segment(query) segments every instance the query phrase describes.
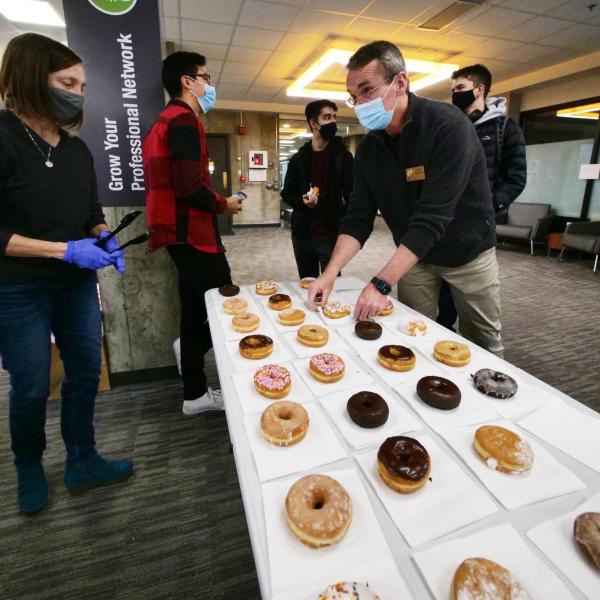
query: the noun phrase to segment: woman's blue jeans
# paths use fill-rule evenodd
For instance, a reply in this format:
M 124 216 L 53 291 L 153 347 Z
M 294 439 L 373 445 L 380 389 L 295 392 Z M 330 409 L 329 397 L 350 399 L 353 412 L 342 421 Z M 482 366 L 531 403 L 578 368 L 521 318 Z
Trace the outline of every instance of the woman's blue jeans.
M 95 399 L 98 387 L 101 364 L 101 320 L 95 274 L 70 282 L 44 282 L 28 284 L 0 284 L 0 355 L 3 366 L 10 375 L 10 392 L 9 396 L 11 441 L 16 465 L 20 466 L 40 461 L 46 445 L 45 426 L 47 401 L 50 381 L 51 333 L 53 333 L 64 364 L 65 374 L 62 386 L 61 431 L 67 452 L 67 462 L 72 464 L 95 455 L 95 440 L 93 423 Z

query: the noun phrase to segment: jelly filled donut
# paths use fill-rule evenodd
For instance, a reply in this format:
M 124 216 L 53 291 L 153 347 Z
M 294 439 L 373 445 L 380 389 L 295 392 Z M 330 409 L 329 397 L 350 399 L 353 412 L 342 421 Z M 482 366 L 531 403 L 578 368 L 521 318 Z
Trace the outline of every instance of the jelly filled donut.
M 489 369 L 479 369 L 472 377 L 474 385 L 478 391 L 492 397 L 502 399 L 507 399 L 513 397 L 516 393 L 518 389 L 518 383 L 511 377 L 503 373 Z
M 307 475 L 294 483 L 290 489 L 285 500 L 285 506 L 288 524 L 292 532 L 301 542 L 310 547 L 317 548 L 331 545 L 340 541 L 344 536 L 350 524 L 352 517 L 352 501 L 344 487 L 334 479 L 326 475 Z
M 461 393 L 458 387 L 451 381 L 442 377 L 434 376 L 427 376 L 422 378 L 418 381 L 416 390 L 418 395 L 421 400 L 430 406 L 443 410 L 451 410 L 459 406 L 461 399 Z
M 533 464 L 534 454 L 531 446 L 516 433 L 500 426 L 486 425 L 478 428 L 474 434 L 473 445 L 480 457 L 485 461 L 489 468 L 506 473 L 517 473 L 530 470 Z
M 309 424 L 308 412 L 298 403 L 287 401 L 278 401 L 269 405 L 263 412 L 260 419 L 260 427 L 261 435 L 269 442 L 279 446 L 289 446 L 298 443 L 305 437 Z
M 381 426 L 387 421 L 389 414 L 389 408 L 385 400 L 379 394 L 368 391 L 361 391 L 351 396 L 347 403 L 347 411 L 352 421 L 362 428 L 376 428 Z
M 395 436 L 386 439 L 379 449 L 377 457 L 377 467 L 379 474 L 385 483 L 392 489 L 401 493 L 412 493 L 424 486 L 429 477 L 431 469 L 430 457 L 426 449 L 415 439 L 402 436 Z
M 378 352 L 377 357 L 378 362 L 383 366 L 388 369 L 401 372 L 413 369 L 416 363 L 416 357 L 413 351 L 406 347 L 398 345 L 387 345 L 381 347 Z
M 262 395 L 271 399 L 279 399 L 284 397 L 290 392 L 291 386 L 291 376 L 289 370 L 281 365 L 270 364 L 262 367 L 257 370 L 254 376 L 254 384 L 257 391 Z
M 253 359 L 261 359 L 270 355 L 273 350 L 273 341 L 269 336 L 258 334 L 243 337 L 239 343 L 239 350 L 241 355 L 246 358 Z

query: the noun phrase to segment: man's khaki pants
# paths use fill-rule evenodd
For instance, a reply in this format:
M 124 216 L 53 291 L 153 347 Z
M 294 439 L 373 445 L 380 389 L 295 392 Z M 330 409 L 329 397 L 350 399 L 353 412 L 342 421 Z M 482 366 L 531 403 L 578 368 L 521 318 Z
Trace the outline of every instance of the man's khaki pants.
M 472 261 L 459 267 L 451 267 L 417 264 L 398 283 L 398 296 L 400 301 L 433 320 L 437 317 L 441 280 L 447 281 L 450 286 L 459 318 L 460 333 L 467 339 L 503 358 L 503 348 L 501 338 L 501 325 L 500 280 L 495 248 L 489 248 Z

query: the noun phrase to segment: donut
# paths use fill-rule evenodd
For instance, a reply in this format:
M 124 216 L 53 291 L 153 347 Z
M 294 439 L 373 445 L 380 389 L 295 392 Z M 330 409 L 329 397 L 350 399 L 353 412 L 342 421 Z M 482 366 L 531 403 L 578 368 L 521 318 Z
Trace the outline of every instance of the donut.
M 474 384 L 478 391 L 492 397 L 502 399 L 507 399 L 513 397 L 516 393 L 518 389 L 518 383 L 511 377 L 503 373 L 489 369 L 481 369 L 471 376 Z
M 406 347 L 398 345 L 385 345 L 378 350 L 377 359 L 381 365 L 390 370 L 402 372 L 412 370 L 416 363 L 416 357 L 413 351 Z
M 313 347 L 321 347 L 328 343 L 329 335 L 327 329 L 318 325 L 304 325 L 297 330 L 297 337 L 299 342 L 306 346 Z
M 344 581 L 328 586 L 326 590 L 319 595 L 318 600 L 380 600 L 380 596 L 373 592 L 367 585 L 356 582 L 348 582 Z
M 337 319 L 345 317 L 351 314 L 352 309 L 351 305 L 342 301 L 333 300 L 335 301 L 328 301 L 322 308 L 323 313 L 329 318 L 333 319 Z
M 246 358 L 253 359 L 261 359 L 270 355 L 273 350 L 273 341 L 269 336 L 258 334 L 243 337 L 239 343 L 239 350 L 241 355 Z
M 290 392 L 291 386 L 291 376 L 289 370 L 283 366 L 272 364 L 268 364 L 258 369 L 254 375 L 254 384 L 257 391 L 262 395 L 271 399 L 279 399 L 285 397 Z
M 365 320 L 358 320 L 355 325 L 355 334 L 360 338 L 366 340 L 375 340 L 381 337 L 382 333 L 382 329 L 381 325 L 373 321 Z
M 588 512 L 578 515 L 574 522 L 574 538 L 577 545 L 593 566 L 600 571 L 600 513 L 596 512 Z
M 305 312 L 299 309 L 292 309 L 288 309 L 280 311 L 277 316 L 282 325 L 291 326 L 299 325 L 303 323 L 305 319 Z
M 246 312 L 248 305 L 247 301 L 242 298 L 231 298 L 224 301 L 223 304 L 223 310 L 228 314 L 237 315 Z
M 415 439 L 403 436 L 388 437 L 379 448 L 377 456 L 377 467 L 379 475 L 390 488 L 401 493 L 412 493 L 423 487 L 429 478 L 431 467 L 430 457 L 426 449 Z
M 436 360 L 450 366 L 459 367 L 466 365 L 470 360 L 471 356 L 469 347 L 465 344 L 452 340 L 444 340 L 436 343 L 434 347 L 434 356 Z
M 352 517 L 352 502 L 350 496 L 342 485 L 334 479 L 326 475 L 315 474 L 302 477 L 292 485 L 285 499 L 285 506 L 288 525 L 293 534 L 304 544 L 313 548 L 325 547 L 339 542 L 344 536 L 350 524 Z
M 315 281 L 315 278 L 309 277 L 300 280 L 299 285 L 302 289 L 308 289 L 309 285 L 314 281 Z
M 236 331 L 246 333 L 253 331 L 257 329 L 260 322 L 259 318 L 256 314 L 252 313 L 245 312 L 234 316 L 232 320 L 232 326 Z
M 392 313 L 394 309 L 394 306 L 392 301 L 388 299 L 382 310 L 378 313 L 378 316 L 386 316 Z
M 427 376 L 420 379 L 417 384 L 416 391 L 420 399 L 428 405 L 441 410 L 451 410 L 457 408 L 461 401 L 461 393 L 459 388 L 451 381 L 442 377 L 432 376 Z
M 506 473 L 519 473 L 532 469 L 534 455 L 531 446 L 517 434 L 500 426 L 487 425 L 478 428 L 474 435 L 473 444 L 476 451 L 487 464 L 489 468 Z
M 309 419 L 307 411 L 299 404 L 295 402 L 285 401 L 277 401 L 269 405 L 263 412 L 260 419 L 260 429 L 262 437 L 270 443 L 280 446 L 289 446 L 298 443 L 305 437 L 309 424 Z
M 275 294 L 269 297 L 268 304 L 269 308 L 278 311 L 285 309 L 290 308 L 292 304 L 292 300 L 288 295 L 284 294 Z
M 227 297 L 231 297 L 237 295 L 240 291 L 239 286 L 232 284 L 227 284 L 218 288 L 219 293 L 223 296 Z
M 278 288 L 276 282 L 272 280 L 263 280 L 265 281 L 260 281 L 256 283 L 255 289 L 257 294 L 263 296 L 270 296 L 276 293 Z
M 451 588 L 451 600 L 531 600 L 530 595 L 507 569 L 492 561 L 484 558 L 468 558 L 459 565 L 453 577 Z
M 347 403 L 347 412 L 353 422 L 361 427 L 370 429 L 380 427 L 387 421 L 389 414 L 389 409 L 387 403 L 379 394 L 368 391 L 361 391 L 351 396 Z
M 310 194 L 311 194 L 316 197 L 320 196 L 319 195 L 320 189 L 318 186 L 313 186 L 312 188 L 311 186 Z
M 398 330 L 399 330 L 406 335 L 413 336 L 422 336 L 426 334 L 427 330 L 427 324 L 423 320 L 417 319 L 410 317 L 403 317 L 398 323 Z
M 322 353 L 312 357 L 310 360 L 310 371 L 313 376 L 320 381 L 326 383 L 332 383 L 342 378 L 345 370 L 345 366 L 341 357 L 331 353 Z

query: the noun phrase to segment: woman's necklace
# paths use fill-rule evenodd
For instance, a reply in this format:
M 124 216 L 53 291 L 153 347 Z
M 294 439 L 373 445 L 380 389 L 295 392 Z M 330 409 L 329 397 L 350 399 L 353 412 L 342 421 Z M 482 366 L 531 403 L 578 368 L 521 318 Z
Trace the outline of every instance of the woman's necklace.
M 46 156 L 32 135 L 27 125 L 22 121 L 21 122 L 24 128 L 31 141 L 43 157 L 45 157 L 45 165 L 47 168 L 51 168 L 54 166 L 50 158 L 52 147 L 49 143 L 48 152 Z

